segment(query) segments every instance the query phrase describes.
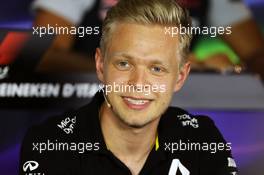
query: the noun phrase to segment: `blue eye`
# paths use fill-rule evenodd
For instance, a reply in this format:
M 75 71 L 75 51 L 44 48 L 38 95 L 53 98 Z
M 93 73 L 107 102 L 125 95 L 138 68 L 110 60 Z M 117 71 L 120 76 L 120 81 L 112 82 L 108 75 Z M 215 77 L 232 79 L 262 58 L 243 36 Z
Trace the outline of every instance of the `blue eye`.
M 150 69 L 150 71 L 154 74 L 159 75 L 163 75 L 164 73 L 168 73 L 168 70 L 162 66 L 157 65 L 153 65 Z
M 153 66 L 151 69 L 151 71 L 155 73 L 159 73 L 163 72 L 163 68 L 162 68 L 158 66 Z
M 161 72 L 163 70 L 159 67 L 156 66 L 151 69 L 155 72 Z
M 118 61 L 116 64 L 117 68 L 121 70 L 127 70 L 131 67 L 128 61 Z
M 124 61 L 120 61 L 118 64 L 120 65 L 118 66 L 124 67 L 128 67 L 129 66 L 128 62 Z

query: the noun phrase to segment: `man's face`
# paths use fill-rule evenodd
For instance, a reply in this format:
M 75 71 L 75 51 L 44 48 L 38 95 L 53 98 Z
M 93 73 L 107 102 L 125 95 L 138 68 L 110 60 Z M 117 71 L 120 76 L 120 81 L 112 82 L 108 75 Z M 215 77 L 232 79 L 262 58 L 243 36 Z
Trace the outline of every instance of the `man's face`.
M 104 59 L 99 49 L 97 49 L 96 56 L 96 64 L 98 77 L 105 85 L 112 86 L 112 92 L 107 92 L 107 97 L 112 107 L 113 114 L 121 120 L 126 125 L 139 128 L 144 126 L 159 118 L 169 105 L 174 92 L 180 89 L 189 72 L 190 65 L 187 63 L 180 68 L 180 59 L 178 55 L 179 42 L 178 37 L 171 37 L 170 35 L 166 35 L 164 27 L 156 25 L 144 25 L 124 23 L 117 24 L 112 34 L 112 38 L 109 40 Z M 114 84 L 116 88 L 114 93 Z

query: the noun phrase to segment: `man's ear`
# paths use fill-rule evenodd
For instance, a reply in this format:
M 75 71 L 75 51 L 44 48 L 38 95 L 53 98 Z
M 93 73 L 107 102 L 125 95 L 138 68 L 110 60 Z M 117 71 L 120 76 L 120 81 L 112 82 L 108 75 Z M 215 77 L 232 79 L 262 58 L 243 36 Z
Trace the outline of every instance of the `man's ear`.
M 179 91 L 182 87 L 189 74 L 191 65 L 191 64 L 189 61 L 187 62 L 183 65 L 181 67 L 178 75 L 176 84 L 174 90 L 175 92 Z
M 104 61 L 103 56 L 101 52 L 100 48 L 96 48 L 95 58 L 96 66 L 96 71 L 98 79 L 103 83 L 104 83 L 104 77 L 103 72 L 104 68 L 103 70 L 104 66 Z

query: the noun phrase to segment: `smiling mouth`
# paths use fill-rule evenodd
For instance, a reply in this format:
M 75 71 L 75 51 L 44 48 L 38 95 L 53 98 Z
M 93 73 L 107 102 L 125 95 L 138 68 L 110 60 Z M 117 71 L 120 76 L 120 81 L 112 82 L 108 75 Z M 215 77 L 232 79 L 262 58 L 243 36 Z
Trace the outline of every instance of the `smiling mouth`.
M 123 100 L 126 105 L 131 109 L 138 110 L 142 110 L 148 107 L 152 100 L 150 99 L 139 98 L 131 97 L 122 97 Z

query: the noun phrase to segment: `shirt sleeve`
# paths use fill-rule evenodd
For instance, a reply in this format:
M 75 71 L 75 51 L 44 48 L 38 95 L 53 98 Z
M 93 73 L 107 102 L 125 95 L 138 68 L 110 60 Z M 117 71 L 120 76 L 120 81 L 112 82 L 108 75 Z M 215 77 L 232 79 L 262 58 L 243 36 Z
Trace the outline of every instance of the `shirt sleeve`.
M 19 171 L 19 175 L 34 174 L 57 175 L 69 175 L 78 174 L 79 169 L 78 164 L 78 160 L 76 156 L 73 152 L 67 151 L 54 151 L 54 147 L 56 143 L 60 142 L 64 144 L 68 141 L 62 137 L 50 124 L 45 126 L 35 126 L 29 129 L 24 138 L 21 148 L 20 152 Z
M 235 161 L 233 158 L 231 153 L 232 145 L 231 143 L 227 143 L 220 132 L 217 128 L 214 123 L 209 117 L 203 117 L 205 116 L 199 118 L 201 118 L 200 124 L 202 129 L 201 129 L 199 134 L 202 139 L 203 144 L 208 150 L 204 149 L 206 150 L 201 151 L 200 156 L 200 163 L 201 161 L 200 170 L 200 174 L 205 175 L 237 175 L 237 169 Z
M 32 7 L 33 11 L 40 8 L 40 9 L 44 9 L 53 13 L 63 18 L 76 25 L 77 25 L 81 22 L 83 15 L 84 17 L 85 12 L 90 10 L 94 5 L 95 4 L 95 0 L 35 0 L 32 5 Z
M 210 26 L 214 26 L 218 27 L 222 26 L 224 27 L 229 26 L 252 17 L 251 13 L 242 0 L 233 1 L 231 0 L 210 0 L 210 3 L 208 15 L 208 21 Z

